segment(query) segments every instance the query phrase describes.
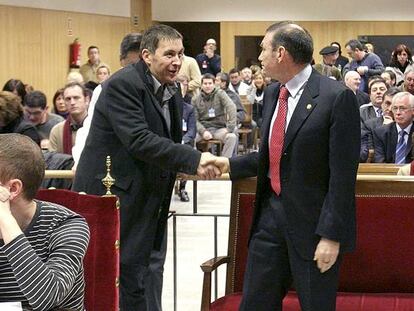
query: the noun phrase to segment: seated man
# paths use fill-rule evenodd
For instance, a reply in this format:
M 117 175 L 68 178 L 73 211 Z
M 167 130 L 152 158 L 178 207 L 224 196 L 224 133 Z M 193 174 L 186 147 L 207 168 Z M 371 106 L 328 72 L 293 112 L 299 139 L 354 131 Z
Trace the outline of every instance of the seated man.
M 388 90 L 388 86 L 383 78 L 379 77 L 374 79 L 369 82 L 369 89 L 370 103 L 360 106 L 360 112 L 361 122 L 363 123 L 370 119 L 382 116 L 382 110 L 381 106 L 383 101 L 383 95 Z
M 237 136 L 233 133 L 236 126 L 236 106 L 223 90 L 215 86 L 215 77 L 210 74 L 205 74 L 201 80 L 201 93 L 192 99 L 197 125 L 197 133 L 196 142 L 203 140 L 218 139 L 224 143 L 222 155 L 228 158 L 232 156 L 237 144 Z
M 383 94 L 383 100 L 381 106 L 382 112 L 382 116 L 370 119 L 365 122 L 361 123 L 361 145 L 360 162 L 366 162 L 368 157 L 368 153 L 369 149 L 374 149 L 373 136 L 373 131 L 378 127 L 388 124 L 392 123 L 394 120 L 393 115 L 391 109 L 392 100 L 395 94 L 399 93 L 399 89 L 395 87 L 391 87 Z
M 34 91 L 27 94 L 24 100 L 24 111 L 26 119 L 34 125 L 39 134 L 41 141 L 41 147 L 47 149 L 49 142 L 49 136 L 52 128 L 58 123 L 64 121 L 64 118 L 56 114 L 48 112 L 48 108 L 47 101 L 45 94 L 40 91 Z
M 397 164 L 410 163 L 412 159 L 411 157 L 412 149 L 413 121 L 414 117 L 413 113 L 414 109 L 414 96 L 407 92 L 400 92 L 393 97 L 391 109 L 393 113 L 395 122 L 389 124 L 375 129 L 373 133 L 375 152 L 374 158 L 376 163 L 395 163 Z
M 239 95 L 247 95 L 249 92 L 250 86 L 244 82 L 243 82 L 239 72 L 237 69 L 234 68 L 229 71 L 230 82 L 229 89 Z
M 89 241 L 89 230 L 85 220 L 80 216 L 61 206 L 46 202 L 33 200 L 44 176 L 45 165 L 40 148 L 28 137 L 18 134 L 2 134 L 0 140 L 0 302 L 12 302 L 18 309 L 31 310 L 84 310 L 83 302 L 85 287 L 83 273 L 83 261 Z
M 356 96 L 359 106 L 361 106 L 370 102 L 370 98 L 368 94 L 358 89 L 361 82 L 361 78 L 359 74 L 355 71 L 349 71 L 345 74 L 344 79 L 345 85 L 353 91 Z
M 49 139 L 49 151 L 55 151 L 59 153 L 72 154 L 72 148 L 76 140 L 76 134 L 79 128 L 81 128 L 88 112 L 89 96 L 87 89 L 79 83 L 74 82 L 65 86 L 63 96 L 69 115 L 68 119 L 59 123 L 52 128 Z

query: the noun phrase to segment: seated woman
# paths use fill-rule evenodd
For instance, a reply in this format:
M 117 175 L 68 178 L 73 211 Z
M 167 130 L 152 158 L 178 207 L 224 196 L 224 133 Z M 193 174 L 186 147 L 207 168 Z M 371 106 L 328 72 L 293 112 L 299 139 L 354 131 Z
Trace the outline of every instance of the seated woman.
M 69 114 L 64 100 L 63 93 L 63 88 L 57 90 L 53 98 L 53 108 L 52 112 L 63 117 L 66 120 Z
M 0 134 L 7 133 L 17 133 L 22 134 L 28 136 L 39 145 L 41 140 L 39 135 L 35 127 L 30 123 L 24 120 L 23 109 L 20 98 L 16 95 L 10 92 L 4 91 L 0 91 Z
M 24 83 L 20 80 L 16 79 L 11 79 L 7 81 L 3 87 L 3 91 L 6 91 L 11 92 L 16 95 L 20 97 L 21 101 L 22 104 L 27 93 L 26 87 Z
M 35 200 L 34 198 L 44 177 L 45 166 L 41 150 L 32 140 L 25 136 L 17 134 L 5 134 L 0 136 L 0 302 L 11 302 L 20 310 L 84 310 L 84 294 L 85 288 L 83 270 L 83 261 L 89 241 L 89 230 L 85 219 L 64 207 L 52 203 Z

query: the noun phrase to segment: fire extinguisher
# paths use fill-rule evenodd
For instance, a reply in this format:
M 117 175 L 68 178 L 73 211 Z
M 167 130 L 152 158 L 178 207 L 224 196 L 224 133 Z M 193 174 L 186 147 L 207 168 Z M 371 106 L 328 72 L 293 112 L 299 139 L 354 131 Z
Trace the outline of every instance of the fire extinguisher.
M 78 38 L 77 37 L 71 45 L 70 43 L 70 68 L 78 68 L 80 67 L 81 59 L 81 45 Z

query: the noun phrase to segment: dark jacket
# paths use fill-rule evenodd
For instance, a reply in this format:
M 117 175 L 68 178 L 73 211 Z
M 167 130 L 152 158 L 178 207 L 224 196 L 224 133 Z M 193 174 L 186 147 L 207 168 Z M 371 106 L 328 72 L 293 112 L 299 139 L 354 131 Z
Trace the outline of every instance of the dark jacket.
M 356 98 L 352 91 L 336 81 L 322 76 L 313 70 L 289 123 L 285 136 L 280 167 L 282 203 L 287 217 L 289 235 L 295 248 L 303 258 L 312 260 L 318 242 L 322 237 L 341 242 L 340 251 L 351 251 L 355 245 L 355 200 L 354 195 L 359 153 L 360 135 L 359 116 Z M 271 120 L 276 106 L 280 84 L 270 85 L 265 91 L 263 111 L 263 122 L 261 130 L 261 145 L 258 153 L 253 153 L 240 157 L 230 159 L 231 177 L 233 179 L 257 175 L 256 207 L 252 228 L 254 234 L 261 211 L 271 192 L 270 180 L 267 176 L 269 171 L 269 135 Z
M 151 249 L 159 247 L 166 225 L 172 191 L 177 171 L 189 174 L 196 173 L 201 154 L 189 146 L 181 144 L 182 136 L 182 95 L 178 92 L 168 101 L 171 123 L 171 130 L 169 130 L 160 104 L 154 94 L 153 80 L 146 64 L 142 60 L 120 70 L 110 77 L 103 85 L 102 91 L 96 105 L 88 137 L 77 168 L 73 189 L 91 194 L 103 195 L 106 192 L 101 180 L 106 175 L 106 159 L 109 155 L 112 161 L 111 174 L 115 181 L 111 191 L 120 198 L 121 242 L 121 263 L 148 265 Z
M 375 154 L 374 155 L 374 162 L 379 163 L 395 163 L 395 156 L 396 148 L 398 140 L 398 134 L 395 121 L 392 123 L 388 124 L 381 127 L 377 127 L 373 132 Z M 405 163 L 409 163 L 413 160 L 412 157 L 412 137 L 414 129 L 414 123 L 411 129 L 410 134 L 408 138 L 406 152 L 406 156 Z
M 2 128 L 0 126 L 0 134 L 12 133 L 16 133 L 24 135 L 30 137 L 33 141 L 39 145 L 41 140 L 39 135 L 35 127 L 30 123 L 24 120 L 23 117 L 20 117 L 15 120 L 9 123 L 9 124 Z

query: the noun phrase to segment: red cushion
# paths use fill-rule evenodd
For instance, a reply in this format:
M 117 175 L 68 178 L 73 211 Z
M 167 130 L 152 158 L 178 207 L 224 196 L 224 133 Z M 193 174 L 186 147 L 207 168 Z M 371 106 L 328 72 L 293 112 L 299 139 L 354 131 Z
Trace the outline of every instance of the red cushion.
M 115 284 L 116 279 L 119 275 L 119 253 L 115 248 L 115 241 L 119 239 L 119 211 L 115 208 L 116 204 L 116 197 L 103 197 L 91 195 L 81 195 L 75 192 L 64 190 L 42 190 L 38 192 L 37 199 L 56 203 L 64 206 L 83 216 L 86 220 L 90 229 L 90 240 L 87 252 L 84 259 L 85 279 L 86 286 L 85 295 L 85 306 L 86 310 L 91 311 L 109 310 L 114 311 L 119 309 L 119 297 L 118 288 Z
M 337 299 L 337 307 L 336 311 L 414 311 L 414 295 L 410 294 L 356 294 L 339 292 Z M 213 303 L 212 304 L 210 310 L 213 311 L 238 311 L 241 299 L 241 292 L 229 295 L 220 298 Z M 283 307 L 283 311 L 300 311 L 299 303 L 296 294 L 290 291 L 284 300 Z

